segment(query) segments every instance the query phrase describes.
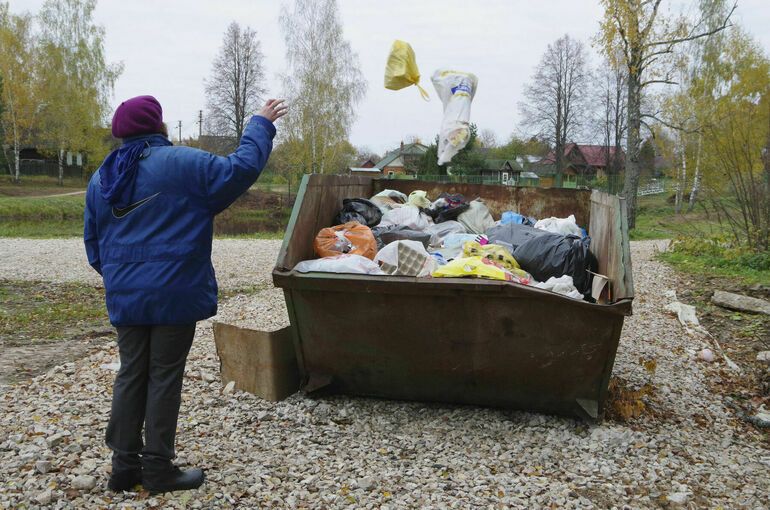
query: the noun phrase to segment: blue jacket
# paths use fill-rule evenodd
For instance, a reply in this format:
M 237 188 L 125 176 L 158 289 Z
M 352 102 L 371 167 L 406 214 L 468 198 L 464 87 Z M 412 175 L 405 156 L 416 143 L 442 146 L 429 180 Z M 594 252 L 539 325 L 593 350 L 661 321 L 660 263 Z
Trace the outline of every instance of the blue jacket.
M 256 181 L 270 155 L 275 128 L 267 118 L 254 116 L 246 127 L 239 146 L 233 154 L 223 158 L 194 148 L 171 146 L 164 136 L 153 135 L 125 140 L 123 146 L 108 157 L 90 181 L 86 196 L 84 238 L 89 264 L 103 276 L 110 322 L 115 326 L 188 324 L 211 317 L 217 313 L 217 285 L 211 259 L 214 216 L 228 207 Z M 134 155 L 132 173 L 128 171 L 122 157 L 135 146 L 134 141 L 144 146 Z

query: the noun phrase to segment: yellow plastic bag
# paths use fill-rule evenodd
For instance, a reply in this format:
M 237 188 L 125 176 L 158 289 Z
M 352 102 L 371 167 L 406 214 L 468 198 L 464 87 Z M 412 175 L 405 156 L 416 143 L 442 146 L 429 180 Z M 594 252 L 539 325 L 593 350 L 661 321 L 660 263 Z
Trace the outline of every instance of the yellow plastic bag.
M 468 257 L 479 256 L 488 259 L 509 270 L 515 270 L 520 268 L 520 266 L 513 256 L 503 247 L 499 245 L 493 244 L 482 245 L 474 241 L 466 241 L 463 246 L 463 256 Z
M 420 75 L 416 62 L 415 55 L 413 50 L 409 43 L 397 39 L 393 44 L 386 64 L 384 82 L 385 88 L 392 90 L 399 90 L 408 86 L 413 85 L 417 86 L 424 100 L 429 100 L 428 93 L 419 85 Z
M 520 283 L 526 285 L 532 284 L 532 277 L 526 272 L 520 269 L 507 270 L 499 266 L 490 260 L 479 256 L 465 257 L 455 259 L 435 270 L 431 275 L 434 277 L 476 277 Z
M 511 281 L 518 281 L 512 273 L 500 267 L 481 257 L 465 257 L 458 258 L 436 269 L 432 274 L 433 277 L 477 277 L 496 280 Z

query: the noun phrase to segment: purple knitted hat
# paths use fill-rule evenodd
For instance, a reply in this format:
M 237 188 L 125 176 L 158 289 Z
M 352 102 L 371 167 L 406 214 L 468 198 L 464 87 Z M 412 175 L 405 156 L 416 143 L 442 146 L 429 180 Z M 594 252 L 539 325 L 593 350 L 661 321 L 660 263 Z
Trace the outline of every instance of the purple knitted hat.
M 126 138 L 146 134 L 152 134 L 161 132 L 163 122 L 162 119 L 162 108 L 160 104 L 153 96 L 146 95 L 132 98 L 122 102 L 115 112 L 112 121 L 112 135 L 117 138 Z

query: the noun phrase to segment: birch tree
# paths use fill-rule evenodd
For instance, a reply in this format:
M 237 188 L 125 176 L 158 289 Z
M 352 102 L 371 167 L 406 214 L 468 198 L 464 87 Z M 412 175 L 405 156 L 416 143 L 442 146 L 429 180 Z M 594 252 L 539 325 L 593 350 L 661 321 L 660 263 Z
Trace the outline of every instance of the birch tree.
M 260 109 L 265 92 L 265 75 L 263 62 L 264 58 L 255 31 L 248 27 L 242 28 L 237 22 L 231 22 L 225 33 L 222 46 L 213 63 L 210 79 L 205 81 L 205 90 L 208 114 L 208 129 L 219 135 L 228 136 L 239 139 L 242 135 L 248 118 Z
M 63 183 L 64 156 L 67 150 L 88 152 L 97 160 L 106 150 L 99 128 L 108 121 L 107 117 L 110 110 L 109 100 L 116 80 L 122 70 L 122 64 L 107 64 L 104 49 L 104 28 L 95 24 L 93 18 L 96 0 L 47 0 L 42 7 L 38 16 L 40 23 L 39 77 L 41 88 L 41 113 L 43 117 L 39 132 L 42 139 L 47 141 L 48 151 L 57 153 L 59 172 L 59 184 Z
M 536 131 L 538 135 L 549 140 L 554 149 L 555 156 L 556 186 L 561 188 L 564 164 L 564 148 L 581 127 L 588 97 L 586 91 L 589 84 L 585 52 L 582 42 L 573 39 L 566 35 L 548 46 L 537 67 L 531 81 L 525 88 L 525 101 L 520 104 L 524 124 Z
M 697 134 L 695 160 L 694 177 L 689 199 L 688 211 L 692 211 L 701 190 L 702 178 L 703 143 L 704 129 L 713 122 L 714 110 L 714 99 L 721 85 L 718 73 L 718 68 L 725 42 L 725 32 L 720 31 L 707 38 L 694 41 L 694 63 L 691 75 L 691 94 L 695 103 L 694 107 L 699 127 Z M 708 30 L 715 30 L 727 13 L 728 6 L 725 0 L 700 0 L 699 7 L 705 25 Z
M 705 27 L 703 18 L 693 23 L 685 17 L 667 17 L 660 12 L 662 0 L 601 0 L 604 11 L 599 40 L 607 57 L 613 59 L 619 58 L 618 64 L 626 66 L 628 72 L 627 93 L 628 115 L 628 130 L 623 194 L 626 198 L 628 209 L 628 223 L 630 228 L 635 227 L 637 193 L 639 181 L 639 153 L 641 142 L 641 128 L 644 118 L 655 118 L 655 113 L 642 113 L 642 98 L 647 88 L 655 84 L 675 84 L 671 75 L 671 58 L 676 47 L 682 43 L 708 37 L 719 32 L 727 27 L 735 6 L 713 27 Z
M 287 71 L 282 77 L 284 91 L 291 105 L 291 112 L 286 116 L 282 137 L 298 149 L 293 164 L 309 167 L 314 174 L 340 170 L 331 166 L 338 158 L 343 143 L 347 138 L 355 116 L 355 106 L 365 97 L 366 83 L 359 68 L 358 57 L 344 36 L 336 0 L 296 0 L 289 6 L 284 6 L 279 19 L 286 46 Z
M 15 15 L 10 13 L 7 4 L 0 3 L 0 73 L 2 80 L 1 94 L 2 110 L 0 120 L 3 136 L 0 140 L 0 145 L 10 145 L 12 154 L 12 161 L 8 161 L 8 171 L 15 182 L 20 181 L 20 153 L 23 143 L 27 142 L 37 114 L 34 79 L 35 48 L 32 35 L 32 18 L 28 15 Z

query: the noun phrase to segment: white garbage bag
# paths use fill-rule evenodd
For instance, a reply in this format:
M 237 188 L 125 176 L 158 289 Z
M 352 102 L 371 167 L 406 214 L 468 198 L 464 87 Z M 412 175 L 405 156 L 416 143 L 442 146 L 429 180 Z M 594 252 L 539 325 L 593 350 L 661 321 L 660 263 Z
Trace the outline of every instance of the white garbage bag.
M 470 129 L 469 124 L 471 103 L 477 89 L 478 79 L 475 74 L 445 69 L 440 69 L 435 71 L 431 79 L 436 90 L 443 103 L 444 113 L 439 136 L 438 149 L 438 165 L 443 165 L 451 160 L 460 150 L 466 146 L 470 138 Z
M 402 207 L 393 209 L 384 213 L 379 226 L 384 227 L 391 225 L 399 225 L 404 226 L 412 230 L 422 231 L 426 229 L 429 225 L 433 224 L 433 220 L 426 214 L 422 213 L 418 207 L 411 205 L 406 205 Z
M 483 234 L 495 224 L 494 220 L 491 215 L 486 205 L 484 204 L 482 199 L 478 198 L 469 203 L 469 209 L 459 215 L 457 221 L 464 225 L 468 233 Z
M 545 282 L 538 283 L 534 285 L 537 288 L 551 291 L 575 299 L 583 299 L 583 295 L 578 291 L 574 285 L 573 279 L 570 275 L 566 275 L 559 277 L 551 277 Z
M 582 238 L 582 230 L 576 223 L 575 215 L 571 215 L 567 218 L 560 218 L 552 217 L 540 220 L 535 223 L 534 227 L 543 230 L 553 233 L 564 235 L 575 235 Z
M 443 222 L 428 226 L 424 231 L 431 234 L 430 247 L 438 247 L 442 246 L 446 237 L 452 234 L 459 233 L 466 233 L 466 227 L 457 221 L 450 220 Z
M 348 273 L 359 274 L 382 275 L 384 274 L 377 263 L 366 257 L 354 254 L 344 254 L 340 255 L 312 260 L 302 261 L 295 266 L 294 270 L 301 273 L 314 272 Z

